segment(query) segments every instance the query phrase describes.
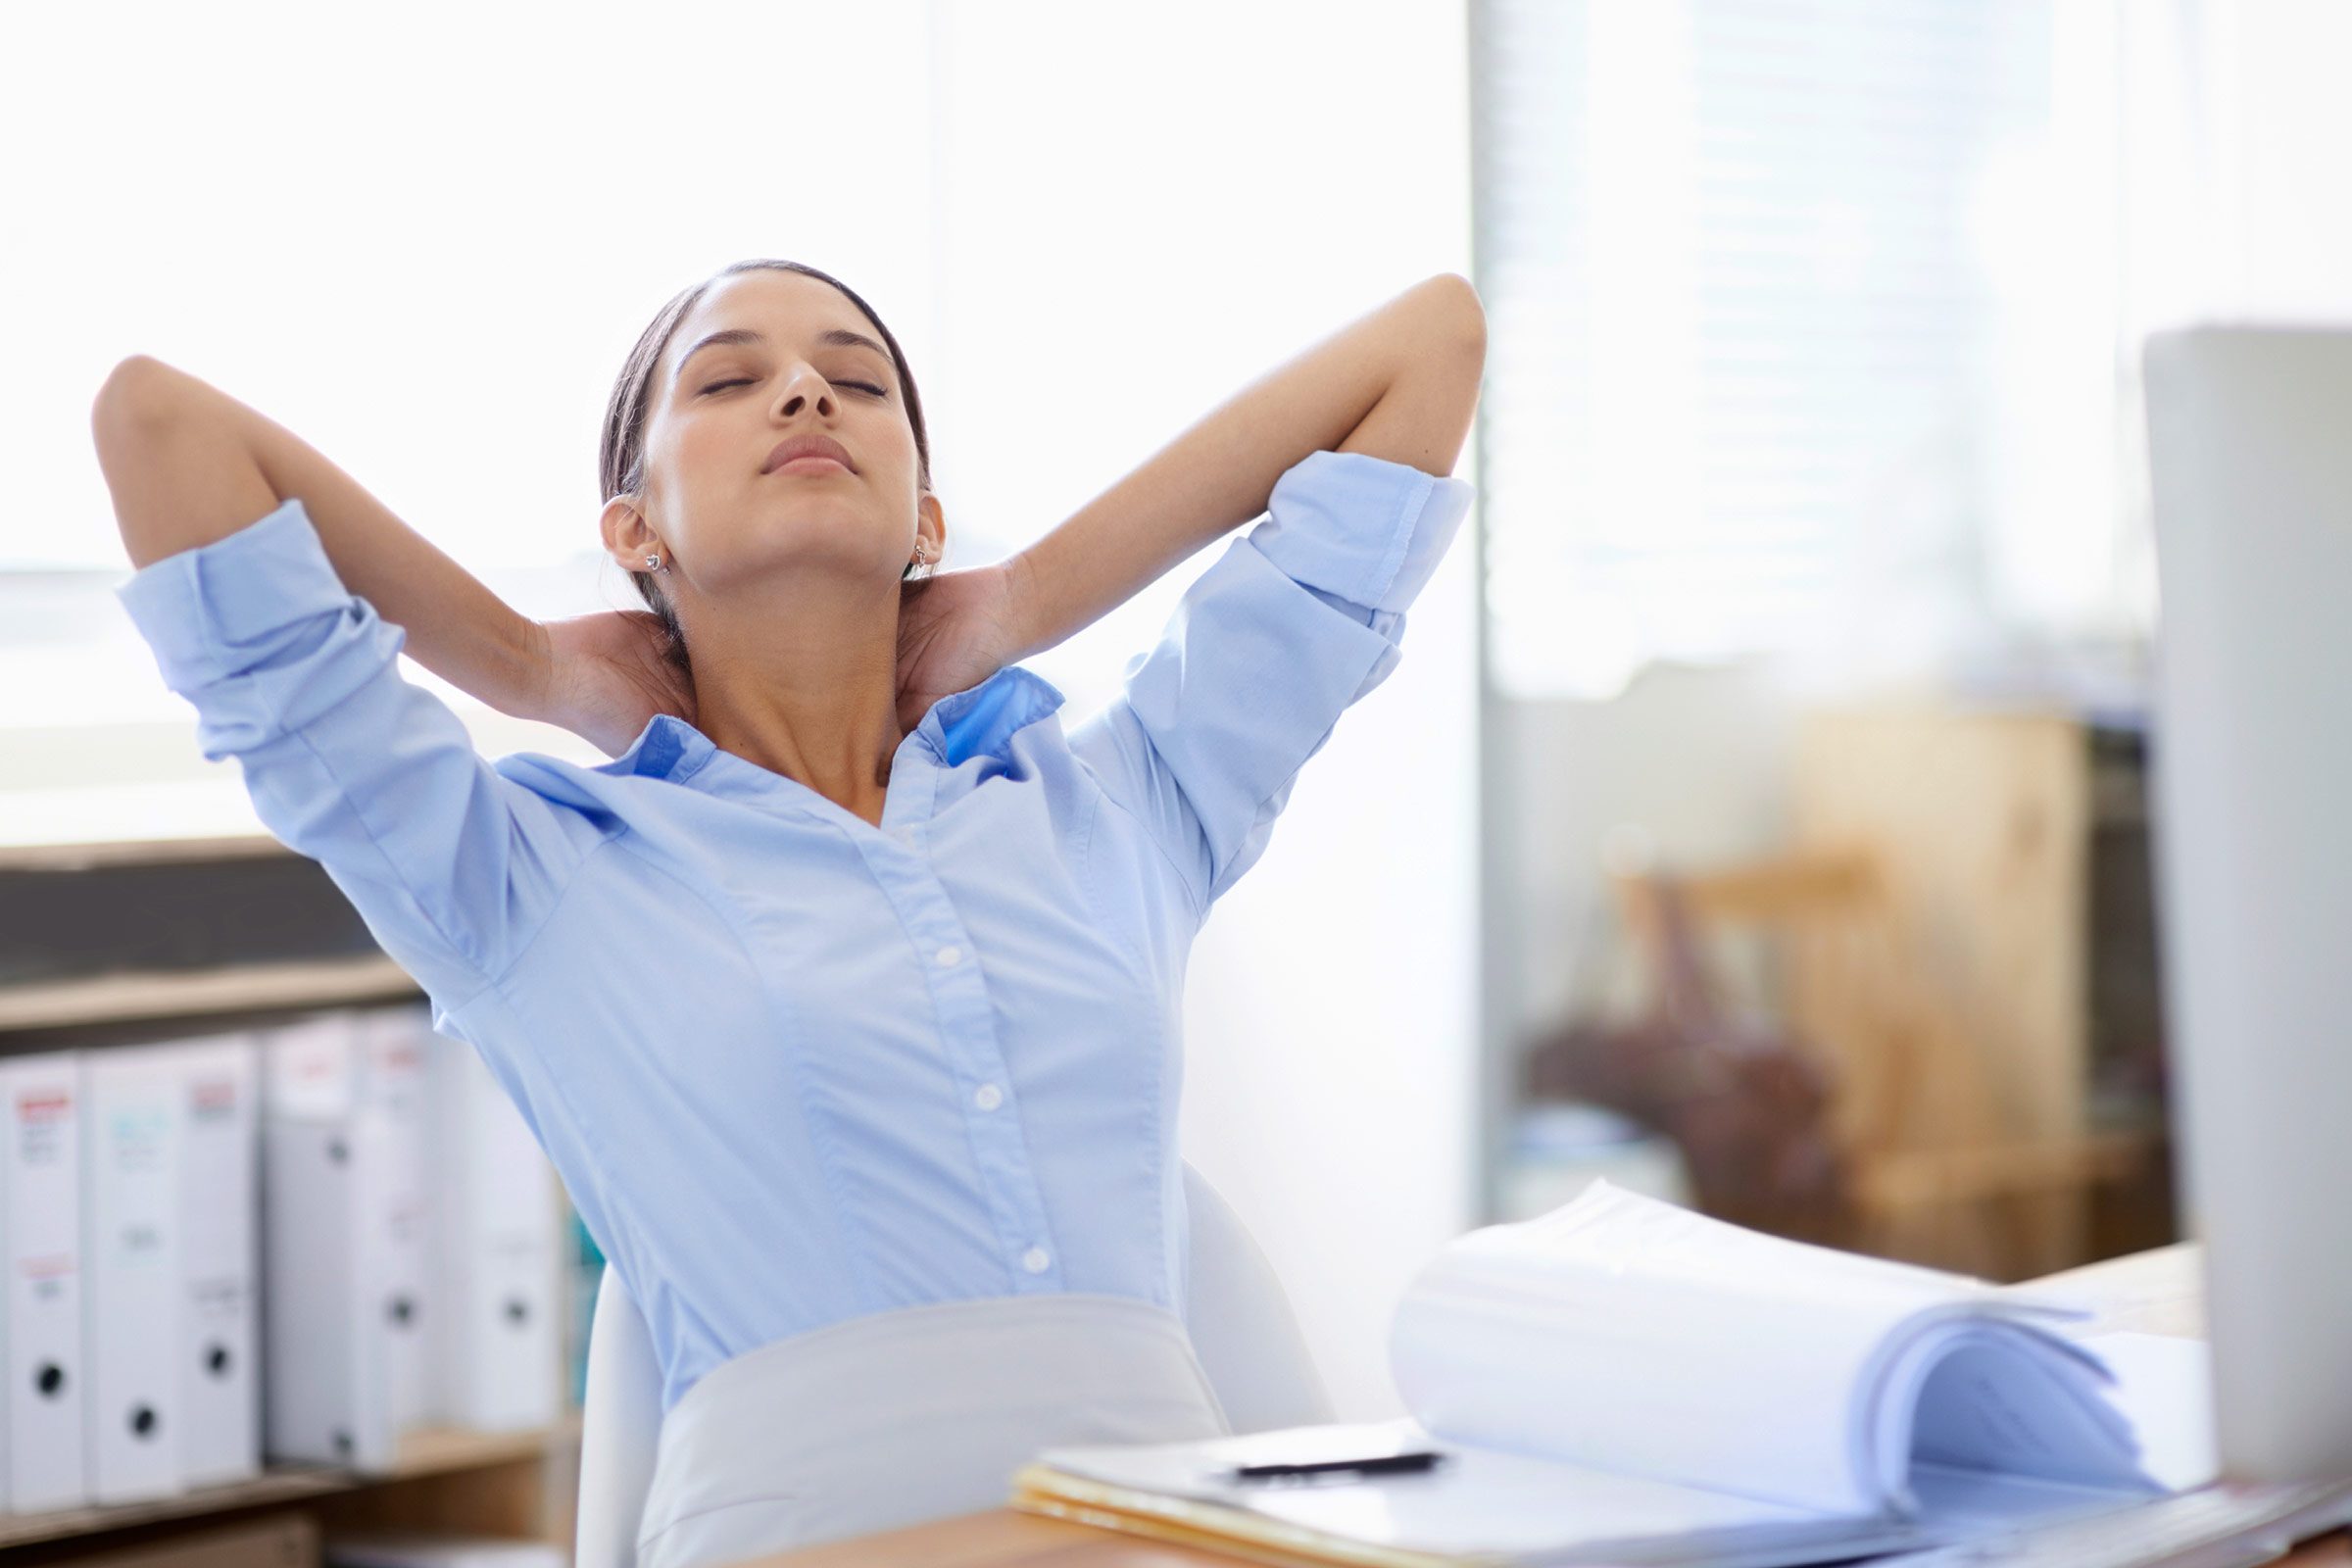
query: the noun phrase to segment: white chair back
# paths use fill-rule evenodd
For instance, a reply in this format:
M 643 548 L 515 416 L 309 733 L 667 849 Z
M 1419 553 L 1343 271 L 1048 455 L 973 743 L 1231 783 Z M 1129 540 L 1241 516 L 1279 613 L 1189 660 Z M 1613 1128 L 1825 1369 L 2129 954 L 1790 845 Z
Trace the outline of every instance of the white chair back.
M 1183 1171 L 1190 1229 L 1190 1267 L 1186 1321 L 1196 1352 L 1235 1433 L 1329 1423 L 1333 1410 L 1279 1278 L 1236 1212 L 1188 1162 Z M 601 1282 L 591 1328 L 582 1417 L 582 1449 L 575 1539 L 575 1568 L 633 1568 L 639 1527 L 654 1474 L 662 1422 L 662 1378 L 645 1321 L 609 1266 Z

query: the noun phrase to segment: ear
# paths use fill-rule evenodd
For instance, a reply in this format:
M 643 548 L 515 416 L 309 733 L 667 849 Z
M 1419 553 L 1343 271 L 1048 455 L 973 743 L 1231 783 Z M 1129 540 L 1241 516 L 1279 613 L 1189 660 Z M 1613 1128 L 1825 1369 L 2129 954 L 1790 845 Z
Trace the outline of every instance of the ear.
M 919 537 L 929 539 L 931 547 L 927 558 L 935 564 L 942 560 L 947 537 L 947 531 L 942 505 L 934 493 L 925 490 L 918 500 L 917 531 Z
M 647 554 L 667 552 L 636 505 L 637 498 L 626 494 L 610 499 L 600 516 L 600 532 L 610 556 L 627 571 L 642 570 Z

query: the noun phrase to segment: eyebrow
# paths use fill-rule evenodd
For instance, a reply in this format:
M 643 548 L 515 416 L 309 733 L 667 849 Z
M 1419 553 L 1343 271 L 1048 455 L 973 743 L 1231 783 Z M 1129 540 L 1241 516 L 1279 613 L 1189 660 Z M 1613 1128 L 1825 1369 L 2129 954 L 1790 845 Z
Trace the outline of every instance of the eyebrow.
M 760 331 L 746 328 L 730 328 L 715 331 L 702 338 L 680 357 L 673 371 L 673 383 L 682 376 L 688 361 L 705 348 L 728 345 L 760 345 L 767 341 Z M 819 333 L 817 340 L 821 346 L 838 346 L 869 349 L 890 363 L 892 358 L 882 344 L 862 334 L 843 328 L 832 328 Z

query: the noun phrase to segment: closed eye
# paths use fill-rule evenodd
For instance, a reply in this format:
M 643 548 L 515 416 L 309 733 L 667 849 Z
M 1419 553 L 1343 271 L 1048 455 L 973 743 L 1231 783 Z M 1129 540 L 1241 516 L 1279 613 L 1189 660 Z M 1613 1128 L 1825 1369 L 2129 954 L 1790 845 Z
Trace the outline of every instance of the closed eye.
M 872 383 L 849 381 L 843 381 L 836 384 L 857 389 L 876 398 L 887 397 L 887 392 L 884 387 Z M 700 390 L 704 395 L 730 387 L 753 384 L 750 378 L 737 378 L 708 385 Z

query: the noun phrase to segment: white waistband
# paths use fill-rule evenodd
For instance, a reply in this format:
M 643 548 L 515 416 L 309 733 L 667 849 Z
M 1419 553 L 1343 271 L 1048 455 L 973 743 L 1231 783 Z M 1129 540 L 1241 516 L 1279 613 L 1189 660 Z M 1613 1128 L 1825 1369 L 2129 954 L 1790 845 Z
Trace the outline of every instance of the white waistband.
M 934 1303 L 847 1320 L 736 1356 L 700 1378 L 665 1418 L 639 1542 L 641 1568 L 692 1568 L 1000 1505 L 1009 1494 L 1010 1474 L 1044 1447 L 1062 1444 L 1165 1442 L 1225 1434 L 1230 1428 L 1178 1316 L 1140 1298 L 1080 1293 L 1055 1293 Z

